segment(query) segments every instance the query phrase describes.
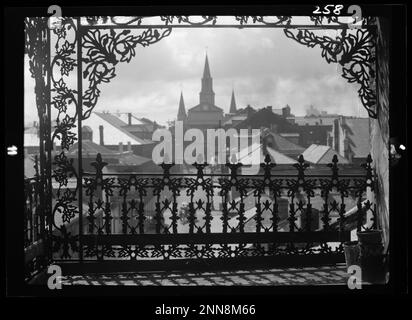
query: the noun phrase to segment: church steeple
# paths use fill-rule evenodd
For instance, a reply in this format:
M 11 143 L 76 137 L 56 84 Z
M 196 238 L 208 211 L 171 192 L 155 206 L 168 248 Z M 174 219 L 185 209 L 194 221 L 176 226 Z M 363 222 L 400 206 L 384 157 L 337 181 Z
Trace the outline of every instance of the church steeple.
M 211 78 L 210 70 L 208 61 L 208 57 L 206 53 L 205 63 L 203 75 L 203 78 Z
M 183 93 L 181 92 L 179 104 L 179 106 L 177 118 L 178 121 L 186 121 L 187 117 L 186 114 L 184 101 L 183 97 Z
M 230 107 L 229 113 L 231 114 L 235 114 L 237 111 L 236 103 L 235 98 L 234 91 L 232 88 L 232 94 L 231 98 Z
M 204 103 L 214 105 L 215 103 L 215 94 L 213 91 L 213 80 L 211 76 L 207 53 L 206 55 L 204 69 L 203 76 L 201 82 L 201 91 L 199 94 L 199 102 L 200 104 Z

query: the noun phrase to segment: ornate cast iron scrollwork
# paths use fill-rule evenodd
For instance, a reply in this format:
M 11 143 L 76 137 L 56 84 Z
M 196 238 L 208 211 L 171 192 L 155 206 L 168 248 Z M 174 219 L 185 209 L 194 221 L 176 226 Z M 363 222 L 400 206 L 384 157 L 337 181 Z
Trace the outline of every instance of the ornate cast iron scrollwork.
M 360 86 L 358 93 L 362 103 L 371 118 L 377 118 L 376 109 L 376 93 L 374 89 L 375 67 L 375 36 L 372 28 L 364 29 L 359 29 L 353 32 L 342 29 L 341 34 L 334 39 L 327 36 L 318 36 L 315 32 L 306 29 L 297 31 L 285 28 L 284 32 L 287 37 L 293 39 L 299 43 L 311 48 L 318 46 L 322 49 L 321 56 L 329 63 L 333 62 L 338 63 L 342 66 L 342 75 L 349 83 L 358 83 Z
M 88 87 L 84 93 L 83 98 L 83 105 L 85 106 L 82 116 L 82 120 L 87 119 L 95 106 L 100 95 L 100 91 L 97 87 L 102 83 L 108 83 L 116 76 L 115 71 L 115 66 L 120 62 L 125 62 L 129 63 L 136 54 L 135 48 L 138 44 L 145 47 L 155 43 L 171 34 L 171 28 L 160 30 L 150 28 L 137 35 L 131 34 L 131 30 L 126 30 L 118 31 L 111 28 L 109 32 L 103 33 L 99 29 L 93 30 L 89 30 L 83 34 L 82 41 L 82 48 L 86 49 L 83 60 L 85 66 L 83 73 L 83 78 L 88 80 Z
M 124 175 L 118 178 L 106 177 L 101 170 L 106 164 L 99 154 L 92 165 L 96 168 L 96 173 L 86 178 L 85 183 L 86 193 L 89 197 L 89 235 L 96 235 L 104 236 L 114 234 L 130 235 L 135 240 L 149 233 L 172 236 L 184 233 L 193 234 L 201 234 L 207 239 L 214 239 L 215 235 L 250 234 L 251 230 L 254 234 L 271 233 L 339 232 L 348 232 L 344 215 L 346 213 L 345 200 L 350 197 L 357 201 L 364 200 L 368 188 L 373 188 L 373 179 L 370 156 L 363 167 L 365 172 L 349 177 L 339 173 L 338 158 L 334 157 L 329 165 L 331 174 L 318 176 L 311 173 L 308 164 L 302 156 L 293 167 L 297 174 L 283 177 L 281 173 L 274 172 L 275 165 L 267 155 L 261 166 L 263 174 L 245 177 L 238 173 L 240 163 L 227 163 L 230 174 L 223 176 L 207 172 L 209 165 L 205 163 L 193 163 L 198 173 L 190 177 L 181 178 L 178 174 L 172 173 L 173 164 L 160 164 L 164 171 L 151 178 L 141 174 Z M 168 244 L 125 245 L 107 244 L 88 244 L 85 248 L 85 256 L 89 259 L 117 258 L 134 260 L 139 259 L 214 258 L 224 258 L 245 256 L 341 254 L 344 247 L 340 245 L 333 249 L 328 241 L 297 243 L 248 243 L 234 239 L 230 244 L 217 242 L 197 243 L 181 243 L 177 237 Z M 367 211 L 372 214 L 368 228 L 376 228 L 374 205 L 366 200 L 364 207 L 354 215 L 356 223 L 365 224 Z M 185 193 L 189 198 L 189 229 L 182 230 L 185 218 L 177 215 L 179 196 Z M 116 230 L 105 228 L 107 222 L 102 226 L 97 226 L 95 220 L 102 214 L 112 222 L 117 216 L 122 226 Z M 213 197 L 222 197 L 222 210 L 212 210 Z M 280 211 L 278 204 L 286 199 L 290 210 L 286 216 Z M 315 228 L 313 214 L 315 209 L 319 211 L 319 220 L 324 223 Z M 112 209 L 106 210 L 106 204 L 110 202 L 110 208 L 116 208 L 114 200 L 119 198 L 120 204 L 117 215 Z M 256 207 L 255 214 L 252 219 L 246 217 L 245 212 Z M 169 190 L 171 196 L 161 197 L 164 191 Z M 153 218 L 155 222 L 154 226 L 145 222 Z M 132 220 L 137 218 L 137 223 L 133 225 Z M 154 207 L 154 217 L 150 212 Z M 214 222 L 213 227 L 210 222 L 213 218 Z M 217 221 L 221 228 L 217 228 Z M 201 223 L 202 217 L 205 223 Z
M 240 25 L 243 25 L 247 23 L 251 20 L 253 24 L 254 23 L 261 23 L 270 26 L 277 26 L 282 25 L 287 26 L 291 24 L 292 20 L 292 16 L 277 16 L 273 17 L 259 16 L 237 16 L 235 17 L 236 21 L 239 21 Z
M 48 139 L 51 144 L 56 140 L 60 140 L 61 150 L 54 158 L 54 168 L 53 177 L 58 184 L 57 197 L 52 210 L 51 220 L 55 231 L 53 237 L 55 251 L 62 250 L 61 258 L 71 258 L 69 251 L 76 252 L 78 247 L 73 245 L 73 234 L 65 229 L 64 225 L 72 222 L 79 214 L 78 204 L 76 203 L 80 180 L 72 159 L 67 158 L 67 153 L 77 140 L 76 128 L 78 115 L 83 119 L 88 117 L 97 103 L 100 94 L 99 85 L 109 82 L 115 77 L 115 66 L 120 62 L 129 62 L 136 54 L 135 48 L 138 44 L 144 47 L 157 42 L 171 33 L 170 28 L 160 30 L 149 28 L 141 30 L 140 34 L 131 34 L 131 30 L 115 30 L 105 31 L 85 29 L 70 18 L 63 18 L 61 28 L 53 30 L 54 50 L 50 64 L 51 80 L 51 105 L 57 112 L 56 121 L 52 136 Z M 78 114 L 78 93 L 77 88 L 71 88 L 69 78 L 75 76 L 74 71 L 79 67 L 77 59 L 78 34 L 80 34 L 83 52 L 82 63 L 83 71 L 82 78 L 87 82 L 86 89 L 82 94 L 82 100 L 83 104 L 82 113 Z M 106 207 L 105 224 L 107 229 L 110 224 L 108 210 Z M 89 17 L 90 26 L 95 24 L 100 20 Z M 33 49 L 33 45 L 27 47 L 29 57 Z M 75 188 L 69 186 L 71 180 L 76 180 Z M 47 20 L 42 30 L 47 30 Z M 47 58 L 47 55 L 37 54 L 42 58 Z M 39 65 L 44 65 L 47 71 L 47 64 L 43 62 Z M 28 35 L 31 35 L 31 30 L 28 25 Z M 40 91 L 37 96 L 42 97 Z
M 76 141 L 77 118 L 86 119 L 96 105 L 100 94 L 99 86 L 110 81 L 116 76 L 115 67 L 119 62 L 130 62 L 135 55 L 137 45 L 146 46 L 153 44 L 168 36 L 174 23 L 190 26 L 214 26 L 217 22 L 217 16 L 203 16 L 196 20 L 188 16 L 160 16 L 164 26 L 158 29 L 144 26 L 137 35 L 128 30 L 111 29 L 109 25 L 122 26 L 142 25 L 143 17 L 131 17 L 123 21 L 112 17 L 86 17 L 86 24 L 78 25 L 72 18 L 63 18 L 61 29 L 47 30 L 47 19 L 37 18 L 26 18 L 26 52 L 29 57 L 30 72 L 36 81 L 36 101 L 42 130 L 41 141 L 48 151 L 56 139 L 60 141 L 61 151 L 55 155 L 53 177 L 57 183 L 56 199 L 52 203 L 50 191 L 52 183 L 44 180 L 44 195 L 48 200 L 42 202 L 54 208 L 43 208 L 53 230 L 53 250 L 62 258 L 72 258 L 72 254 L 79 250 L 78 235 L 67 228 L 80 212 L 76 203 L 81 177 L 67 153 Z M 322 190 L 325 201 L 322 220 L 324 230 L 331 228 L 330 212 L 339 211 L 339 231 L 344 229 L 345 200 L 351 191 L 360 199 L 367 188 L 374 187 L 370 179 L 351 180 L 338 177 L 336 164 L 332 164 L 332 179 L 326 182 L 319 179 L 306 179 L 303 157 L 299 162 L 298 179 L 272 177 L 270 173 L 274 164 L 268 160 L 263 163 L 264 180 L 243 178 L 237 174 L 238 167 L 232 164 L 227 165 L 232 173 L 230 179 L 219 179 L 221 189 L 219 194 L 223 199 L 223 229 L 227 232 L 243 232 L 246 224 L 244 200 L 250 190 L 257 196 L 256 232 L 277 232 L 280 227 L 278 201 L 282 192 L 286 192 L 291 201 L 290 206 L 289 226 L 292 231 L 300 231 L 311 228 L 311 200 L 314 196 L 313 191 L 317 187 Z M 179 186 L 188 190 L 203 189 L 209 198 L 204 202 L 193 198 L 194 192 L 187 191 L 191 198 L 190 223 L 191 231 L 209 233 L 212 219 L 211 202 L 216 186 L 211 177 L 204 178 L 204 164 L 197 164 L 198 176 L 195 180 L 172 178 L 166 166 L 163 177 L 150 179 L 137 177 L 119 183 L 123 199 L 122 219 L 124 233 L 143 233 L 146 217 L 143 201 L 147 194 L 143 192 L 150 183 L 158 198 L 155 217 L 157 231 L 174 234 L 177 230 L 176 198 L 179 194 Z M 326 61 L 342 64 L 343 77 L 360 85 L 359 95 L 370 116 L 375 117 L 376 94 L 373 90 L 374 66 L 374 33 L 370 28 L 349 31 L 344 28 L 336 40 L 325 36 L 316 36 L 313 31 L 292 29 L 292 16 L 264 17 L 236 16 L 239 26 L 243 26 L 250 21 L 269 26 L 285 27 L 284 31 L 287 37 L 309 47 L 319 46 Z M 99 187 L 105 198 L 89 202 L 89 217 L 90 228 L 100 234 L 110 234 L 112 215 L 109 198 L 118 187 L 111 178 L 97 182 L 86 178 L 84 187 L 91 198 Z M 247 249 L 242 243 L 236 249 L 222 245 L 214 246 L 207 244 L 197 246 L 191 245 L 185 246 L 187 256 L 203 257 L 240 255 L 247 251 L 253 255 L 278 253 L 283 251 L 308 253 L 307 247 L 300 251 L 295 248 L 282 249 L 277 247 L 264 248 L 259 244 Z M 165 257 L 180 257 L 179 246 L 174 245 L 166 248 L 158 247 L 124 246 L 118 254 L 127 257 L 148 256 L 148 252 Z M 82 94 L 82 106 L 78 106 L 79 94 L 77 88 L 71 88 L 69 79 L 80 66 L 77 57 L 79 44 L 84 49 L 81 60 L 83 73 L 80 81 L 84 81 L 86 90 Z M 90 256 L 113 256 L 115 249 L 110 246 L 88 248 Z M 53 132 L 47 124 L 51 121 L 47 109 L 48 101 L 58 114 Z M 43 178 L 47 176 L 46 168 L 51 166 L 51 160 L 42 155 L 40 174 Z M 162 224 L 162 213 L 167 210 L 172 212 L 171 225 L 166 229 Z M 173 199 L 160 202 L 160 194 L 165 187 L 172 189 Z M 96 208 L 103 210 L 104 226 L 96 227 L 95 219 Z M 195 211 L 205 212 L 205 223 L 202 227 L 193 220 Z M 328 196 L 334 188 L 341 194 L 341 201 L 328 202 Z M 307 214 L 306 224 L 298 228 L 295 223 L 297 214 Z M 367 202 L 363 207 L 359 200 L 358 205 L 359 212 L 374 212 L 374 206 Z M 270 211 L 272 224 L 264 227 L 262 220 L 263 211 Z M 139 199 L 128 201 L 127 195 L 131 186 L 138 191 Z M 130 226 L 130 213 L 137 210 L 138 226 Z M 261 200 L 267 188 L 275 201 Z M 324 18 L 311 18 L 315 26 L 322 26 Z M 230 215 L 238 215 L 236 225 L 229 225 Z M 240 196 L 238 201 L 229 197 L 232 191 L 238 192 Z M 100 24 L 108 24 L 108 28 L 93 28 Z M 326 22 L 342 26 L 341 22 L 332 20 Z M 299 193 L 303 195 L 298 202 L 293 199 Z M 46 86 L 51 85 L 50 97 Z M 75 180 L 75 187 L 70 186 L 71 180 Z M 358 226 L 364 221 L 358 218 Z M 50 47 L 53 54 L 47 55 Z M 364 168 L 370 170 L 370 164 Z

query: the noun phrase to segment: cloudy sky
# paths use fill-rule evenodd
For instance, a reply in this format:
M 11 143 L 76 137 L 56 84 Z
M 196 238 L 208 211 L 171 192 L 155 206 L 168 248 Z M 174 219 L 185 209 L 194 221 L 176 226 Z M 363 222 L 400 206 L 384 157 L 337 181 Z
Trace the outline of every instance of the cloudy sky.
M 234 88 L 238 109 L 249 104 L 257 109 L 270 105 L 278 109 L 289 103 L 294 115 L 304 115 L 307 107 L 312 104 L 319 109 L 344 115 L 367 116 L 360 103 L 357 93 L 357 86 L 349 83 L 340 76 L 341 72 L 337 64 L 329 64 L 321 57 L 319 48 L 307 48 L 286 37 L 281 29 L 260 28 L 244 29 L 203 28 L 183 29 L 174 28 L 168 37 L 153 45 L 136 49 L 136 57 L 129 63 L 118 64 L 116 71 L 117 76 L 108 84 L 104 84 L 100 87 L 102 92 L 95 111 L 132 112 L 139 116 L 144 116 L 163 124 L 176 118 L 180 94 L 182 89 L 187 110 L 198 103 L 201 79 L 207 49 L 212 76 L 214 80 L 215 104 L 228 113 L 232 87 Z M 26 76 L 25 106 L 26 110 L 26 121 L 36 120 L 34 104 L 33 79 Z M 334 37 L 337 31 L 322 31 Z

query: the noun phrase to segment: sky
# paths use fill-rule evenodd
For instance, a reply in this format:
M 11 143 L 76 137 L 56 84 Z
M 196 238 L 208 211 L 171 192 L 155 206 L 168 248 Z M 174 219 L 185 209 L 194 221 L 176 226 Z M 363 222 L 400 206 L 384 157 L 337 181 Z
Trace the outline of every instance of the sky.
M 243 29 L 227 28 L 174 28 L 169 36 L 147 47 L 137 46 L 136 55 L 129 63 L 119 63 L 116 67 L 116 76 L 110 83 L 101 85 L 101 96 L 94 111 L 131 112 L 141 117 L 146 117 L 163 124 L 176 118 L 179 104 L 180 92 L 183 92 L 186 110 L 198 104 L 206 51 L 208 55 L 215 95 L 215 104 L 228 113 L 231 94 L 233 87 L 238 109 L 250 105 L 255 108 L 270 106 L 274 108 L 281 108 L 288 104 L 293 114 L 303 117 L 307 108 L 312 104 L 317 108 L 332 113 L 356 116 L 368 116 L 361 104 L 357 92 L 358 88 L 356 84 L 350 84 L 342 77 L 339 65 L 334 63 L 329 64 L 321 56 L 321 51 L 318 47 L 308 48 L 286 37 L 282 29 L 260 28 Z M 34 81 L 27 72 L 25 79 L 25 109 L 26 123 L 36 120 L 34 89 Z M 335 38 L 336 30 L 318 31 Z M 29 65 L 26 59 L 26 72 Z

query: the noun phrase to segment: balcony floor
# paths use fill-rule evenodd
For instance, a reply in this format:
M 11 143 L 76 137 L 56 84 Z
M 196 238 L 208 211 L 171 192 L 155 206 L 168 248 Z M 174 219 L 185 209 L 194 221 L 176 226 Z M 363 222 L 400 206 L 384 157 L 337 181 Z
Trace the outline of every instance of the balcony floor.
M 103 274 L 96 274 L 64 276 L 62 280 L 62 285 L 91 285 L 136 286 L 236 286 L 240 285 L 249 286 L 270 286 L 293 285 L 346 285 L 348 277 L 345 263 L 333 266 L 308 267 L 292 268 L 275 268 L 244 270 L 209 272 L 154 272 Z

